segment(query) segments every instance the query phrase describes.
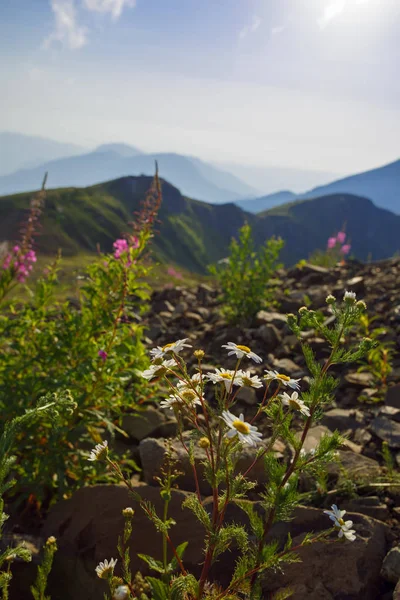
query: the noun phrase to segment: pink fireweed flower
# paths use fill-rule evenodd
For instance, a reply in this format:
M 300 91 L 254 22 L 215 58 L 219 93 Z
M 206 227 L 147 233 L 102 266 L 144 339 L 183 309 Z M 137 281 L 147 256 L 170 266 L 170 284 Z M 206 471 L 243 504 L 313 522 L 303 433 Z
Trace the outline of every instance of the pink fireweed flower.
M 137 249 L 138 248 L 140 244 L 139 239 L 135 236 L 131 236 L 130 239 L 130 244 L 133 249 Z
M 339 231 L 337 235 L 337 241 L 341 244 L 343 244 L 346 238 L 346 233 L 342 231 Z
M 182 274 L 174 269 L 173 267 L 169 267 L 167 271 L 168 275 L 169 275 L 178 279 L 182 279 Z
M 99 358 L 105 362 L 108 356 L 107 352 L 103 350 L 99 350 L 98 353 Z
M 127 252 L 129 250 L 129 246 L 127 240 L 125 239 L 117 239 L 113 244 L 114 250 L 115 248 L 114 255 L 115 259 L 119 259 L 123 253 Z
M 20 247 L 17 245 L 16 244 L 13 248 L 13 252 L 16 254 L 20 251 Z
M 23 258 L 23 260 L 31 263 L 37 262 L 37 259 L 35 251 L 31 250 L 29 250 L 25 255 Z
M 333 249 L 336 245 L 337 241 L 335 237 L 330 237 L 328 240 L 327 244 L 327 248 L 329 249 Z
M 351 249 L 351 245 L 349 244 L 344 244 L 340 250 L 340 252 L 344 255 L 350 254 L 349 253 Z
M 2 266 L 4 270 L 6 270 L 10 267 L 11 261 L 12 259 L 11 254 L 7 254 L 7 255 L 4 260 Z

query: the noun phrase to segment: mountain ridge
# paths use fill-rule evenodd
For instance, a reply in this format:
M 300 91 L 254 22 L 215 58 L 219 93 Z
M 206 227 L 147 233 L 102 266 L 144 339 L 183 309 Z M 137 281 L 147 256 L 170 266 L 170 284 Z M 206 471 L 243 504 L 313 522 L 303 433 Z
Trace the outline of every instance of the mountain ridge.
M 252 227 L 256 244 L 263 244 L 271 235 L 281 236 L 286 242 L 281 256 L 284 264 L 291 265 L 315 251 L 325 249 L 327 238 L 341 229 L 344 223 L 355 257 L 365 261 L 370 255 L 375 260 L 390 257 L 400 250 L 400 216 L 375 206 L 369 199 L 345 194 L 340 194 L 296 201 L 257 215 L 245 212 L 234 203 L 212 204 L 183 196 L 176 187 L 162 179 L 163 201 L 159 215 L 160 222 L 159 233 L 154 239 L 155 256 L 163 262 L 172 263 L 200 273 L 206 272 L 207 265 L 226 256 L 231 238 L 237 236 L 239 228 L 247 221 Z M 128 225 L 150 186 L 153 178 L 146 176 L 129 176 L 83 188 L 64 188 L 48 191 L 42 222 L 41 234 L 38 238 L 38 247 L 41 252 L 54 253 L 60 246 L 65 254 L 96 251 L 97 243 L 105 251 L 112 251 L 112 242 L 129 229 Z M 21 221 L 27 216 L 30 194 L 22 194 L 0 197 L 0 241 L 17 239 Z

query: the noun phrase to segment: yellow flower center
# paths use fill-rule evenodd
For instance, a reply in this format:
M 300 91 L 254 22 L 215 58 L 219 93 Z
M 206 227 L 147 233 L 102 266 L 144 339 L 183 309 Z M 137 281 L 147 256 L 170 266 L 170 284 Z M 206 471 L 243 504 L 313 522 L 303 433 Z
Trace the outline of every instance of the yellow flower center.
M 239 433 L 245 434 L 249 434 L 250 432 L 250 426 L 246 423 L 238 419 L 233 422 L 232 425 Z
M 248 386 L 250 387 L 252 386 L 252 382 L 250 378 L 246 377 L 242 377 L 242 381 L 244 386 Z
M 162 350 L 165 352 L 166 351 L 174 345 L 174 343 L 170 343 L 166 344 L 166 345 L 162 347 Z
M 228 373 L 224 372 L 225 373 L 221 373 L 220 376 L 225 379 L 231 380 L 232 379 L 232 375 Z
M 340 519 L 339 517 L 338 522 L 340 525 L 340 526 L 344 526 L 345 524 L 344 520 L 341 518 Z
M 237 348 L 242 351 L 246 353 L 250 353 L 251 351 L 252 350 L 248 347 L 243 345 L 237 345 Z
M 286 382 L 290 381 L 290 377 L 287 376 L 283 374 L 278 373 L 277 376 L 277 377 L 283 381 L 288 381 Z
M 190 401 L 194 400 L 196 397 L 196 395 L 194 391 L 190 390 L 186 390 L 182 392 L 181 391 L 181 395 L 185 400 Z
M 288 401 L 290 406 L 291 407 L 297 410 L 300 410 L 301 407 L 298 401 L 292 399 Z

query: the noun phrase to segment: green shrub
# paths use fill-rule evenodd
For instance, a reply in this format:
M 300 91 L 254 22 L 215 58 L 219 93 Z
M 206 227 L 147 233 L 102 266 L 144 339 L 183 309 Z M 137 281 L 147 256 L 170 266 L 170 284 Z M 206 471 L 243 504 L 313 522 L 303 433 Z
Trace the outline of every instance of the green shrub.
M 38 282 L 28 301 L 9 306 L 0 317 L 0 422 L 5 423 L 15 416 L 20 415 L 45 393 L 70 389 L 77 404 L 72 418 L 61 422 L 57 431 L 46 417 L 36 427 L 28 427 L 18 436 L 17 461 L 21 499 L 33 494 L 40 502 L 45 498 L 51 500 L 56 489 L 61 498 L 84 483 L 96 480 L 96 468 L 86 462 L 78 449 L 85 441 L 90 445 L 99 440 L 106 428 L 112 436 L 119 427 L 122 412 L 135 410 L 146 392 L 145 381 L 136 374 L 149 364 L 142 344 L 143 330 L 139 314 L 146 309 L 151 288 L 142 279 L 149 273 L 143 259 L 152 235 L 153 224 L 161 199 L 160 187 L 156 176 L 154 188 L 147 197 L 131 234 L 124 239 L 115 241 L 115 254 L 101 255 L 87 268 L 81 281 L 78 303 L 56 301 L 54 296 L 60 259 L 56 260 Z
M 227 259 L 209 267 L 210 272 L 216 276 L 218 282 L 222 289 L 223 312 L 230 323 L 241 324 L 251 322 L 259 310 L 267 307 L 273 303 L 274 295 L 274 287 L 271 283 L 271 279 L 276 269 L 280 267 L 277 263 L 280 251 L 285 243 L 280 239 L 270 238 L 262 247 L 256 250 L 250 225 L 246 223 L 239 231 L 239 240 L 232 239 L 230 246 L 230 254 Z

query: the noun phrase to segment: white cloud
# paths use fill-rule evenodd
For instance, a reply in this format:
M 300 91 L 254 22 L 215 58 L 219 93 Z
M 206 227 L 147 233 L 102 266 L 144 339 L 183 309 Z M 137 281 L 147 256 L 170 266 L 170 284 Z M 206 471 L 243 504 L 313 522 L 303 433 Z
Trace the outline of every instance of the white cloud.
M 283 25 L 279 26 L 276 26 L 272 28 L 271 29 L 271 35 L 277 35 L 281 33 L 285 30 L 285 26 Z
M 318 19 L 318 23 L 321 28 L 323 28 L 327 26 L 329 22 L 330 22 L 341 14 L 345 9 L 347 4 L 347 0 L 335 0 L 326 6 L 322 17 Z
M 87 28 L 78 24 L 76 14 L 76 8 L 73 0 L 50 0 L 50 4 L 55 18 L 55 25 L 54 30 L 44 41 L 43 46 L 48 49 L 54 41 L 59 42 L 71 49 L 78 49 L 84 46 L 87 42 Z
M 244 27 L 243 28 L 239 33 L 239 38 L 242 39 L 248 35 L 249 34 L 254 32 L 258 29 L 262 22 L 261 18 L 256 15 L 255 15 L 251 24 Z
M 102 13 L 111 13 L 113 19 L 118 19 L 121 15 L 124 8 L 127 7 L 134 8 L 136 4 L 136 0 L 83 0 L 83 4 L 86 9 L 90 11 Z

